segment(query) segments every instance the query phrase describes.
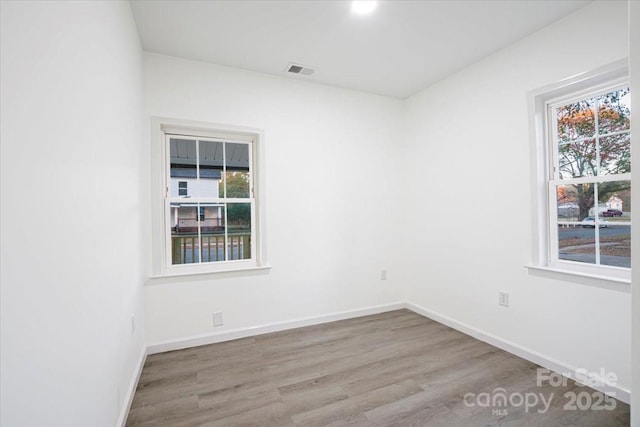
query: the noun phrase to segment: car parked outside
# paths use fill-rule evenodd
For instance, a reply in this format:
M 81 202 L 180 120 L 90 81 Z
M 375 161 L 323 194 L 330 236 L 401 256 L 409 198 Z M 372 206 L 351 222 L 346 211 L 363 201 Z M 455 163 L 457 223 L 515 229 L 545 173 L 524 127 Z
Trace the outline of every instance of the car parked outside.
M 595 217 L 585 217 L 580 223 L 582 227 L 589 228 L 595 228 L 596 224 L 596 220 Z M 603 219 L 599 219 L 598 221 L 600 229 L 601 228 L 608 228 L 610 223 L 607 221 Z
M 620 217 L 623 215 L 621 211 L 614 209 L 608 209 L 608 210 L 601 213 L 602 216 L 605 217 Z

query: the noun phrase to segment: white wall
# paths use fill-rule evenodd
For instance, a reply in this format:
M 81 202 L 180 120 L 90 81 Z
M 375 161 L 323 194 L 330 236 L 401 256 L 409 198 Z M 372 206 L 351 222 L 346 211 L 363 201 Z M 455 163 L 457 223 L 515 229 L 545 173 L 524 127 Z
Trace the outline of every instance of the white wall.
M 640 361 L 640 323 L 640 257 L 634 256 L 632 269 L 632 356 L 632 377 L 631 426 L 640 427 Z M 640 2 L 629 1 L 630 44 L 629 48 L 630 56 L 630 69 L 632 105 L 640 107 Z M 632 175 L 633 182 L 632 201 L 634 211 L 640 212 L 640 174 L 634 171 Z M 632 227 L 632 254 L 640 254 L 640 228 L 637 221 Z M 640 108 L 635 107 L 632 112 L 632 135 L 640 135 Z M 640 152 L 640 138 L 633 138 L 632 143 L 632 151 L 636 153 Z
M 397 161 L 402 138 L 401 129 L 402 102 L 388 98 L 153 54 L 145 54 L 145 125 L 149 134 L 151 115 L 264 129 L 266 149 L 266 220 L 268 257 L 272 268 L 269 272 L 183 279 L 151 279 L 145 289 L 148 343 L 152 343 L 285 321 L 385 304 L 401 299 L 390 258 L 398 248 L 397 193 L 403 183 L 397 172 Z M 213 330 L 212 311 L 223 311 L 225 325 Z M 389 268 L 389 281 L 380 281 L 380 271 Z
M 1 426 L 113 426 L 123 406 L 126 391 L 133 376 L 143 343 L 141 297 L 143 279 L 141 201 L 147 189 L 141 190 L 141 122 L 142 72 L 141 49 L 128 2 L 2 2 L 1 7 L 1 236 Z M 131 313 L 138 315 L 138 333 L 131 333 Z
M 596 371 L 603 368 L 618 375 L 622 389 L 630 387 L 630 331 L 631 319 L 629 287 L 588 284 L 531 274 L 523 267 L 532 260 L 532 222 L 530 152 L 527 92 L 623 58 L 628 55 L 626 2 L 597 2 L 446 79 L 407 100 L 405 162 L 408 176 L 406 218 L 399 221 L 407 224 L 406 247 L 413 243 L 414 250 L 406 252 L 399 282 L 406 284 L 408 300 L 419 306 L 568 366 Z M 500 290 L 510 292 L 510 307 L 506 309 L 497 305 Z M 456 206 L 444 210 L 440 206 Z

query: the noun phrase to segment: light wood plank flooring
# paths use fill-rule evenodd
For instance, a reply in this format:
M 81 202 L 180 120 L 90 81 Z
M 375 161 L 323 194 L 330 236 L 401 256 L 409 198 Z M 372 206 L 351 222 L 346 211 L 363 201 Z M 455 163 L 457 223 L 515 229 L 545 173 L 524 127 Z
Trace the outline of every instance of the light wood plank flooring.
M 615 410 L 565 410 L 567 392 L 594 392 L 570 382 L 564 387 L 536 386 L 536 365 L 407 310 L 391 312 L 149 356 L 144 366 L 127 422 L 128 426 L 471 426 L 497 425 L 512 426 L 629 426 L 629 406 L 617 400 Z M 523 405 L 481 407 L 478 394 L 490 393 L 501 387 L 509 397 L 514 394 L 543 396 L 552 402 L 545 413 L 542 402 L 528 410 Z M 473 406 L 465 404 L 466 393 L 476 393 L 476 398 L 466 398 Z

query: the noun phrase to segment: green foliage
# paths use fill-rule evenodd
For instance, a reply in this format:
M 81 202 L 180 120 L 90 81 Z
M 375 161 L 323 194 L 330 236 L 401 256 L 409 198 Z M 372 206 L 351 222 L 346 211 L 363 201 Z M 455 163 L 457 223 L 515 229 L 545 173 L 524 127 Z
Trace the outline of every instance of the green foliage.
M 223 179 L 219 184 L 219 193 L 221 197 L 225 197 L 224 189 L 226 183 L 226 198 L 234 199 L 250 197 L 250 176 L 248 172 L 244 171 L 227 171 Z M 226 212 L 229 231 L 247 230 L 250 229 L 251 219 L 251 205 L 248 203 L 227 203 Z
M 227 206 L 227 224 L 237 226 L 233 228 L 248 228 L 251 223 L 251 213 L 250 204 L 246 203 L 228 203 Z
M 224 198 L 224 186 L 226 180 L 226 188 L 227 192 L 226 197 L 231 198 L 246 198 L 250 197 L 249 190 L 250 192 L 250 181 L 248 172 L 234 171 L 232 172 L 227 172 L 225 179 L 221 180 L 219 184 L 219 194 Z

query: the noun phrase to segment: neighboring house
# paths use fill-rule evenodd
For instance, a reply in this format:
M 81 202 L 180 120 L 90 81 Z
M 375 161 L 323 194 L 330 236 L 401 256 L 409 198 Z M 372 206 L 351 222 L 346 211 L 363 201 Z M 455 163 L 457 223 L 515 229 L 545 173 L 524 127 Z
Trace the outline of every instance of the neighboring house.
M 210 169 L 200 168 L 200 179 L 197 179 L 197 170 L 193 167 L 174 167 L 173 164 L 170 170 L 171 177 L 169 185 L 169 190 L 171 197 L 188 197 L 193 196 L 219 198 L 219 183 L 221 179 L 221 171 L 217 169 Z
M 169 187 L 169 193 L 171 197 L 185 197 L 185 203 L 171 203 L 171 216 L 172 232 L 177 233 L 197 233 L 199 223 L 202 232 L 214 232 L 224 230 L 223 205 L 214 203 L 206 204 L 188 203 L 188 199 L 192 196 L 219 198 L 219 184 L 221 180 L 221 170 L 200 168 L 200 179 L 197 178 L 197 170 L 192 167 L 176 167 L 172 166 Z
M 622 212 L 623 210 L 623 203 L 622 199 L 615 195 L 608 200 L 606 204 L 608 209 L 612 209 L 617 210 Z

